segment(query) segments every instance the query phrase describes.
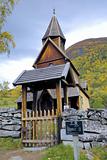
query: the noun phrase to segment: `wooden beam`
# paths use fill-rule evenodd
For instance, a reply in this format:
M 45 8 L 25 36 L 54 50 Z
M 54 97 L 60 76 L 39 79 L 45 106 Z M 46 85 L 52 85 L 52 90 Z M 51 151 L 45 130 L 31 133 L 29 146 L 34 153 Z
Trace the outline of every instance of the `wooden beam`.
M 64 95 L 64 104 L 67 105 L 68 105 L 68 87 L 66 86 L 65 85 L 63 89 Z
M 24 85 L 22 85 L 22 118 L 26 117 L 27 105 L 27 87 Z
M 56 84 L 56 90 L 57 104 L 57 112 L 58 116 L 61 115 L 62 111 L 62 103 L 61 90 L 61 80 L 59 80 Z

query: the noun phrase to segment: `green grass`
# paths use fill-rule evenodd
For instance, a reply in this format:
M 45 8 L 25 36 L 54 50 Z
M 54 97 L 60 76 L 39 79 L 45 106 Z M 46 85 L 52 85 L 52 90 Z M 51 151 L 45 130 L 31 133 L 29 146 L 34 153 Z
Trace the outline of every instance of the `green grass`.
M 94 159 L 92 160 L 107 160 L 107 146 L 105 147 L 96 147 L 91 149 L 92 154 L 93 152 Z
M 74 160 L 73 155 L 73 149 L 69 146 L 65 146 L 62 144 L 55 146 L 46 150 L 45 153 L 46 151 L 45 155 L 46 154 L 44 158 L 41 160 Z M 88 160 L 83 152 L 81 152 L 80 155 L 80 159 L 78 160 Z
M 22 147 L 21 142 L 21 140 L 20 139 L 6 138 L 0 138 L 0 150 L 13 150 L 18 149 Z

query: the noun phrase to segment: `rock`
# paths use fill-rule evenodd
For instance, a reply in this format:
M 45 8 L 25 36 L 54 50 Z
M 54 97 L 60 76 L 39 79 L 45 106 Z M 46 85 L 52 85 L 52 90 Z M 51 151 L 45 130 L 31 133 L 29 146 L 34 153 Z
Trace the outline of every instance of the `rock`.
M 84 149 L 88 149 L 87 150 L 91 148 L 91 147 L 90 143 L 84 143 Z
M 2 113 L 2 117 L 13 117 L 12 113 Z
M 8 121 L 10 120 L 3 120 L 1 124 L 3 125 L 10 124 L 8 123 L 12 120 Z
M 14 114 L 21 113 L 21 110 L 19 110 L 16 109 L 10 113 Z
M 0 137 L 8 137 L 19 138 L 20 136 L 20 131 L 8 131 L 0 130 Z
M 5 125 L 1 127 L 2 129 L 12 131 L 18 131 L 22 128 L 21 127 L 20 125 Z
M 12 124 L 13 125 L 21 125 L 21 120 L 19 119 L 13 119 L 7 123 L 10 125 Z
M 96 133 L 100 133 L 103 131 L 101 130 L 106 130 L 107 126 L 102 125 L 100 121 L 84 120 L 83 123 L 84 131 Z
M 79 135 L 79 140 L 83 142 L 92 142 L 93 140 L 97 140 L 99 138 L 99 134 L 87 133 L 82 134 L 84 135 Z
M 15 116 L 13 117 L 17 118 L 21 118 L 21 113 L 18 113 L 13 115 Z

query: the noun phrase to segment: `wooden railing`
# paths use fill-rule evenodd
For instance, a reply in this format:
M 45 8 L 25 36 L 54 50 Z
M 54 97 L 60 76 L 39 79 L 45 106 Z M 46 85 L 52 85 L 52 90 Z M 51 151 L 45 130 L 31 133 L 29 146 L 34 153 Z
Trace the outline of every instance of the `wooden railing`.
M 57 123 L 58 119 L 56 115 L 55 114 L 54 110 L 49 111 L 49 109 L 46 113 L 46 111 L 35 111 L 37 112 L 31 111 L 27 112 L 25 117 L 22 117 L 22 143 L 26 146 L 30 147 L 31 146 L 51 146 L 55 144 L 57 144 L 58 140 L 58 127 Z

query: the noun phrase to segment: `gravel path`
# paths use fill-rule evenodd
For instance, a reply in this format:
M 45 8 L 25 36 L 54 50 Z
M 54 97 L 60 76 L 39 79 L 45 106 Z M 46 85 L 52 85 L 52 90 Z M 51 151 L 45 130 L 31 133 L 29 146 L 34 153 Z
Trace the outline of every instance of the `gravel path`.
M 14 151 L 0 151 L 0 160 L 42 160 L 40 159 L 44 156 L 43 152 L 38 151 L 40 152 L 28 152 L 21 150 L 16 150 Z

